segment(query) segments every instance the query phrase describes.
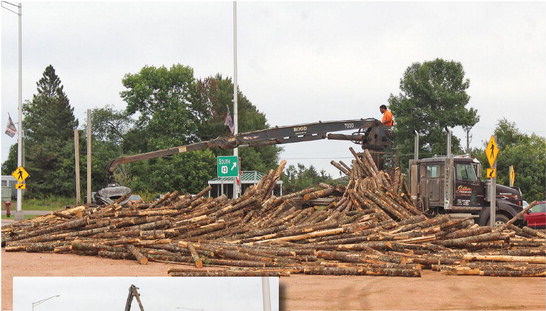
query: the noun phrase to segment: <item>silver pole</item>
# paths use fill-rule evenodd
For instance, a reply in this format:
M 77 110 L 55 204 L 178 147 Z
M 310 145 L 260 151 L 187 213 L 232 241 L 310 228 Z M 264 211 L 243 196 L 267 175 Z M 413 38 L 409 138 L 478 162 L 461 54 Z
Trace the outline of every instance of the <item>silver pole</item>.
M 88 109 L 87 112 L 87 198 L 86 202 L 89 206 L 91 203 L 91 197 L 92 187 L 91 183 L 92 159 L 92 139 L 91 135 L 92 125 L 91 127 L 92 122 L 91 118 L 92 118 L 90 109 Z
M 22 104 L 22 4 L 20 3 L 17 5 L 18 9 L 18 74 L 18 123 L 19 127 L 18 140 L 18 167 L 23 166 L 24 149 L 23 148 L 23 127 Z M 23 194 L 22 189 L 17 189 L 17 201 L 16 212 L 13 219 L 19 220 L 23 220 L 22 206 L 23 198 Z
M 496 216 L 496 177 L 492 178 L 491 177 L 490 190 L 490 224 L 491 228 L 495 228 Z M 492 168 L 496 170 L 497 164 L 497 160 L 496 158 L 494 162 Z M 496 142 L 496 137 L 494 134 L 494 138 Z
M 52 296 L 38 301 L 32 303 L 32 310 L 34 311 L 34 310 L 36 306 L 41 304 L 53 298 L 56 298 L 61 296 L 59 295 L 54 295 L 56 296 Z
M 262 277 L 262 284 L 263 304 L 263 311 L 271 311 L 271 299 L 270 294 L 269 277 Z
M 451 136 L 452 134 L 450 130 L 446 128 L 447 134 L 447 151 L 445 165 L 445 170 L 444 177 L 445 175 L 444 188 L 444 210 L 447 210 L 451 208 L 452 200 L 452 190 L 453 186 L 452 171 L 452 167 L 453 161 L 452 163 Z
M 233 83 L 234 87 L 233 91 L 234 105 L 233 111 L 234 109 L 234 135 L 238 135 L 238 97 L 237 90 L 238 86 L 237 73 L 237 3 L 235 0 L 233 3 L 233 45 L 234 67 L 234 78 Z M 233 197 L 236 198 L 239 196 L 239 191 L 237 182 L 237 178 L 235 178 L 233 188 Z M 234 148 L 234 151 L 233 155 L 238 157 L 238 148 Z
M 17 4 L 11 3 L 7 1 L 2 1 L 1 6 L 7 10 L 18 15 L 18 124 L 19 128 L 18 137 L 18 150 L 17 163 L 18 167 L 24 166 L 23 130 L 22 96 L 22 3 Z M 16 211 L 14 214 L 14 220 L 20 220 L 24 219 L 22 210 L 23 194 L 22 189 L 17 189 L 17 200 Z M 18 8 L 17 12 L 16 12 L 9 8 L 4 6 L 4 4 L 10 5 Z

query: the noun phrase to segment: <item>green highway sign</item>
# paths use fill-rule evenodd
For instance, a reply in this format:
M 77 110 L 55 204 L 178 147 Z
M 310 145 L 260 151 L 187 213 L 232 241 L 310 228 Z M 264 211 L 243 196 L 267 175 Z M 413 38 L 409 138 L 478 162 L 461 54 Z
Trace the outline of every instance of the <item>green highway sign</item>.
M 239 170 L 238 157 L 236 156 L 218 156 L 217 159 L 217 173 L 218 177 L 237 177 L 239 174 Z

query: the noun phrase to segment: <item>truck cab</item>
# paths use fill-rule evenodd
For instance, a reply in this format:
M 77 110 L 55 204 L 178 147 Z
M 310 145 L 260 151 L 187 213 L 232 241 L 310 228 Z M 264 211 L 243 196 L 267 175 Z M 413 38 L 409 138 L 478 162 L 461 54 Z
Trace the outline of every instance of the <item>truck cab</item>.
M 429 214 L 433 215 L 441 213 L 446 213 L 454 215 L 473 215 L 477 223 L 481 225 L 487 225 L 489 218 L 489 181 L 481 181 L 481 165 L 479 161 L 469 156 L 453 156 L 451 157 L 439 157 L 410 160 L 410 187 L 411 197 L 416 205 Z M 518 189 L 505 186 L 497 185 L 496 190 L 496 223 L 498 224 L 506 222 L 522 210 L 522 201 L 521 194 Z

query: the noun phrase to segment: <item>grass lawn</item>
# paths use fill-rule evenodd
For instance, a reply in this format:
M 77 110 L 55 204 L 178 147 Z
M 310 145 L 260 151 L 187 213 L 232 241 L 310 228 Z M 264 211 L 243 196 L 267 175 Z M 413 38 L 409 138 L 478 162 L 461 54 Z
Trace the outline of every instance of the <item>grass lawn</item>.
M 2 219 L 12 219 L 12 220 L 14 219 L 14 215 L 12 213 L 11 217 L 7 217 L 6 215 L 2 215 L 1 218 Z M 38 216 L 36 215 L 24 215 L 24 219 L 28 219 L 33 218 Z
M 75 198 L 56 197 L 52 197 L 37 199 L 24 199 L 22 207 L 23 210 L 50 211 L 55 210 L 62 209 L 67 206 L 71 206 L 75 205 Z M 16 200 L 12 200 L 10 206 L 12 213 L 16 210 L 17 202 Z M 2 203 L 2 210 L 5 210 L 5 205 L 6 204 Z

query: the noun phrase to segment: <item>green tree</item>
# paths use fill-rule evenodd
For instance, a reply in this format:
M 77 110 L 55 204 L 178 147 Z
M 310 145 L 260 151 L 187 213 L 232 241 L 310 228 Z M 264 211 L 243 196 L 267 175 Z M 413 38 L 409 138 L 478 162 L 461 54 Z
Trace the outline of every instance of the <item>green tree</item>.
M 305 167 L 303 164 L 299 163 L 296 165 L 298 166 L 290 165 L 286 168 L 284 173 L 281 178 L 284 182 L 283 187 L 283 191 L 287 193 L 295 192 L 315 186 L 321 183 L 326 183 L 331 184 L 333 181 L 330 175 L 329 175 L 323 170 L 318 172 L 314 166 Z
M 124 139 L 127 134 L 134 126 L 135 121 L 128 116 L 124 111 L 117 111 L 111 106 L 105 106 L 107 107 L 94 109 L 92 111 L 92 131 L 93 138 L 101 141 L 110 143 L 121 148 L 125 139 Z
M 139 139 L 141 143 L 137 145 L 140 149 L 135 152 L 146 152 L 190 143 L 198 141 L 197 131 L 199 124 L 202 120 L 204 111 L 196 100 L 196 85 L 192 68 L 177 64 L 169 68 L 148 66 L 142 68 L 138 74 L 126 74 L 122 82 L 126 90 L 120 93 L 122 98 L 127 104 L 126 111 L 128 116 L 137 114 L 136 128 L 144 130 L 145 135 L 140 135 Z
M 479 118 L 475 109 L 466 107 L 470 98 L 466 91 L 469 86 L 469 80 L 465 79 L 465 75 L 462 64 L 458 62 L 436 59 L 436 60 L 413 64 L 407 68 L 400 82 L 401 93 L 397 95 L 390 94 L 389 100 L 390 108 L 395 116 L 395 143 L 399 154 L 413 154 L 413 144 L 415 132 L 420 133 L 420 154 L 445 154 L 447 138 L 445 129 L 460 126 L 472 126 L 478 122 Z M 461 152 L 459 138 L 452 137 L 452 152 Z
M 223 78 L 220 74 L 200 80 L 197 85 L 202 104 L 199 106 L 205 108 L 206 116 L 199 129 L 198 133 L 200 140 L 209 140 L 219 136 L 232 135 L 224 124 L 229 109 L 233 115 L 233 84 L 230 78 Z M 241 161 L 241 167 L 245 170 L 256 170 L 264 173 L 277 166 L 278 158 L 278 154 L 282 149 L 276 146 L 263 146 L 261 147 L 240 148 L 239 153 Z M 238 91 L 239 133 L 264 129 L 269 127 L 265 115 L 259 111 L 248 99 L 245 95 Z M 232 150 L 224 150 L 214 149 L 215 155 L 225 155 L 232 154 Z
M 530 137 L 526 135 L 521 133 L 514 122 L 509 122 L 506 118 L 502 118 L 504 119 L 499 120 L 495 129 L 494 133 L 496 140 L 499 149 L 504 149 L 508 147 L 512 147 L 523 143 L 529 140 Z
M 11 146 L 9 150 L 8 157 L 4 163 L 2 163 L 2 175 L 10 175 L 17 167 L 17 159 L 18 145 L 17 143 L 12 145 Z
M 127 134 L 134 126 L 135 121 L 126 115 L 125 111 L 119 111 L 110 106 L 103 107 L 92 110 L 92 158 L 92 174 L 93 178 L 92 183 L 92 189 L 97 190 L 106 186 L 110 178 L 110 176 L 106 169 L 109 162 L 117 158 L 125 153 L 123 149 L 125 145 Z M 122 176 L 126 172 L 121 169 L 117 172 L 117 178 L 118 182 L 126 182 L 126 178 Z M 86 161 L 85 148 L 80 151 L 82 157 L 82 161 Z M 82 140 L 81 147 L 85 144 L 85 140 Z M 86 172 L 86 167 L 83 167 L 81 171 Z M 84 137 L 85 133 L 79 136 Z
M 163 149 L 211 139 L 221 136 L 229 135 L 224 125 L 227 109 L 232 105 L 233 95 L 233 85 L 231 80 L 218 75 L 198 81 L 194 80 L 192 68 L 181 65 L 174 65 L 168 69 L 164 67 L 144 67 L 138 74 L 127 74 L 123 80 L 126 90 L 121 92 L 121 96 L 127 103 L 126 116 L 137 116 L 134 126 L 130 127 L 123 136 L 121 145 L 124 154 L 135 154 Z M 195 153 L 191 155 L 177 155 L 161 159 L 153 159 L 140 163 L 133 163 L 125 166 L 126 179 L 136 189 L 155 189 L 160 192 L 178 190 L 194 191 L 194 187 L 201 188 L 206 185 L 206 181 L 214 176 L 215 156 L 229 154 L 231 150 L 222 150 L 218 148 L 208 152 Z M 256 148 L 241 148 L 240 155 L 242 169 L 264 171 L 276 166 L 279 148 L 270 146 Z M 257 110 L 244 95 L 239 92 L 239 128 L 241 132 L 267 128 L 265 115 Z M 198 174 L 194 171 L 198 169 L 202 171 Z M 188 180 L 187 176 L 194 176 Z
M 216 171 L 215 163 L 216 159 L 211 150 L 202 150 L 176 155 L 176 156 L 152 159 L 145 161 L 136 162 L 130 164 L 131 175 L 126 185 L 135 191 L 142 191 L 156 193 L 178 190 L 182 193 L 197 193 L 207 185 L 207 181 L 213 177 Z
M 499 153 L 497 159 L 497 182 L 500 184 L 509 185 L 509 166 L 513 164 L 516 174 L 515 182 L 514 186 L 520 188 L 524 197 L 528 201 L 546 199 L 546 139 L 535 134 L 527 135 L 520 132 L 515 123 L 509 121 L 504 118 L 498 122 L 494 132 L 499 149 Z M 476 157 L 484 166 L 482 176 L 485 177 L 485 169 L 489 166 L 484 151 L 488 142 L 483 142 L 485 147 L 473 150 L 472 155 Z
M 75 118 L 67 96 L 64 92 L 60 79 L 55 72 L 53 66 L 49 65 L 45 69 L 41 79 L 37 83 L 37 92 L 32 99 L 23 106 L 25 130 L 25 137 L 24 141 L 26 158 L 25 167 L 31 176 L 27 180 L 29 190 L 26 194 L 32 196 L 55 195 L 74 195 L 74 157 L 73 130 L 78 127 L 78 122 Z M 15 152 L 10 152 L 10 157 L 6 162 L 6 169 L 16 161 L 11 158 L 17 156 Z

